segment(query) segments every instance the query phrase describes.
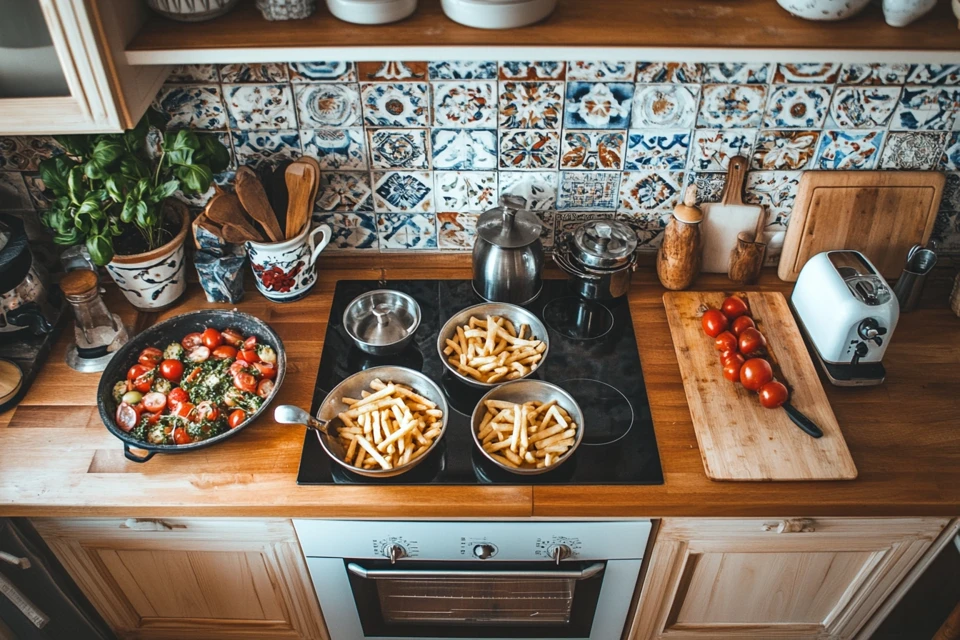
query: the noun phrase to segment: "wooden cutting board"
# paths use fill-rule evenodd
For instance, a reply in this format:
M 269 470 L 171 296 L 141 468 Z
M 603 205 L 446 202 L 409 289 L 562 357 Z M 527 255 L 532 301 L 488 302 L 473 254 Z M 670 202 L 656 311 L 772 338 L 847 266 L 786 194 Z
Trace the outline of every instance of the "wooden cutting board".
M 885 278 L 895 279 L 900 276 L 909 249 L 916 243 L 926 244 L 932 232 L 939 207 L 945 182 L 945 174 L 929 171 L 808 171 L 803 174 L 785 238 L 778 270 L 780 278 L 787 281 L 796 281 L 802 266 L 814 255 L 828 250 L 850 249 L 862 252 L 879 270 Z
M 743 202 L 743 189 L 747 174 L 748 160 L 742 156 L 734 156 L 730 161 L 724 189 L 719 203 L 705 203 L 701 205 L 702 215 L 701 230 L 703 246 L 701 273 L 728 273 L 732 250 L 737 246 L 737 237 L 742 232 L 749 232 L 752 238 L 763 210 L 760 205 L 748 205 Z
M 825 435 L 815 440 L 791 422 L 784 409 L 764 409 L 755 394 L 723 378 L 713 339 L 703 332 L 700 318 L 702 305 L 719 308 L 727 294 L 720 292 L 671 292 L 664 294 L 663 299 L 706 474 L 713 480 L 753 481 L 773 481 L 846 480 L 856 478 L 857 471 L 836 419 L 784 296 L 780 293 L 738 293 L 748 304 L 759 329 L 767 338 L 771 361 L 776 377 L 786 383 L 791 392 L 790 403 L 820 426 Z

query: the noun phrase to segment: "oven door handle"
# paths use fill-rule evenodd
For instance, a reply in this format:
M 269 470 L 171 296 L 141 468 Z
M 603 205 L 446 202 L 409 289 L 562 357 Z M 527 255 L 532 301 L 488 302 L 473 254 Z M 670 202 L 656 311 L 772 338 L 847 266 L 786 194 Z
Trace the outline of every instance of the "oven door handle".
M 584 580 L 597 575 L 605 569 L 605 563 L 594 563 L 578 571 L 525 571 L 469 570 L 465 571 L 449 570 L 377 569 L 368 569 L 355 563 L 350 563 L 346 566 L 349 572 L 359 577 L 369 579 L 411 579 L 434 578 L 493 578 L 516 579 L 561 579 Z

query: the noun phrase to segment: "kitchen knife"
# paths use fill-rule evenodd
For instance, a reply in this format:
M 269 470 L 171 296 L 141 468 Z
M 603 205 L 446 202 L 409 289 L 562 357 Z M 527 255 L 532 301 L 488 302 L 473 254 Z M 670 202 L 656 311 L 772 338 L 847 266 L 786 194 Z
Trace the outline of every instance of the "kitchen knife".
M 819 438 L 824 435 L 822 430 L 811 420 L 794 406 L 788 402 L 781 405 L 793 423 L 813 438 Z

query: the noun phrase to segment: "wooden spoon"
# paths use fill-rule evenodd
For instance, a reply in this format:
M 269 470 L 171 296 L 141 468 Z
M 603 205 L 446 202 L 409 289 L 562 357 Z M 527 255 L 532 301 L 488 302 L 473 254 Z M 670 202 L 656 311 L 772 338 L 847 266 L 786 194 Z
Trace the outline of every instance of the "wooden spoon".
M 219 191 L 209 202 L 204 213 L 208 219 L 224 228 L 228 225 L 236 226 L 248 239 L 258 242 L 263 242 L 264 238 L 247 220 L 238 197 L 234 194 Z M 228 242 L 232 241 L 224 237 Z
M 289 165 L 286 170 L 285 177 L 289 199 L 286 220 L 286 239 L 292 239 L 299 234 L 309 219 L 312 213 L 319 185 L 320 170 L 319 163 L 312 157 L 304 156 Z
M 262 242 L 263 238 L 258 233 L 256 236 L 252 235 L 245 229 L 231 223 L 226 223 L 222 225 L 220 232 L 220 237 L 227 242 L 231 244 L 243 244 L 249 241 L 258 242 Z
M 245 166 L 238 169 L 235 180 L 236 193 L 245 211 L 257 222 L 261 225 L 272 242 L 281 242 L 284 238 L 284 233 L 271 206 L 262 182 L 255 172 L 250 168 Z

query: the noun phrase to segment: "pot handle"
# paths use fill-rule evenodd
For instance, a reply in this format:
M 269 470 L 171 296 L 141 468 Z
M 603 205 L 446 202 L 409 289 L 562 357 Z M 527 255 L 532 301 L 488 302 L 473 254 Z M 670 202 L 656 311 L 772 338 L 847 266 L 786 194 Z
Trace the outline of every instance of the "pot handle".
M 308 236 L 308 245 L 310 249 L 309 267 L 313 265 L 324 248 L 328 245 L 332 238 L 332 231 L 329 225 L 322 224 L 311 230 Z M 319 242 L 315 239 L 318 232 L 322 232 L 323 236 Z
M 585 280 L 600 280 L 600 276 L 596 274 L 587 273 L 576 269 L 570 262 L 566 260 L 566 257 L 561 255 L 558 251 L 552 254 L 554 261 L 560 269 L 569 275 Z
M 130 461 L 138 463 L 144 463 L 151 459 L 156 453 L 156 451 L 147 451 L 145 455 L 139 456 L 133 453 L 132 449 L 128 443 L 124 442 L 124 456 Z
M 328 429 L 329 421 L 321 420 L 315 418 L 299 407 L 292 405 L 281 405 L 275 408 L 274 419 L 281 424 L 293 424 L 304 425 L 311 429 L 318 431 L 329 436 Z

